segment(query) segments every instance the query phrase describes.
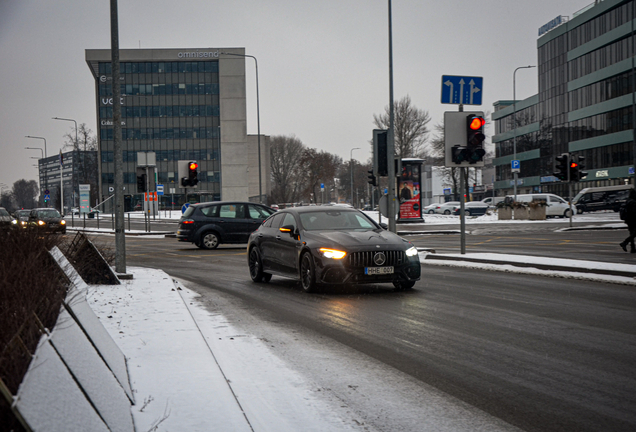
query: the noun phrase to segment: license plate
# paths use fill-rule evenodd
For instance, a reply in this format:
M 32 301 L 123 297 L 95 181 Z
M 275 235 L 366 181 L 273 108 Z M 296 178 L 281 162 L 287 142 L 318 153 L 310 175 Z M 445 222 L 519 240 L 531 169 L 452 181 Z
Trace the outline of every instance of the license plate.
M 365 274 L 370 275 L 390 274 L 394 273 L 394 267 L 390 266 L 386 267 L 366 267 L 365 270 Z

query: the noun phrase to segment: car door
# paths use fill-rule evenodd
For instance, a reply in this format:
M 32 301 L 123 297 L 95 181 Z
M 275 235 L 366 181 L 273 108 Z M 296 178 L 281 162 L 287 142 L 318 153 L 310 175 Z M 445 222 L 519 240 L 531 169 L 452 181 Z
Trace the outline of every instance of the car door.
M 277 237 L 280 233 L 279 229 L 286 214 L 287 213 L 277 213 L 265 222 L 261 227 L 258 233 L 258 241 L 261 258 L 265 270 L 282 271 L 279 260 L 276 255 L 278 253 L 276 247 Z
M 297 235 L 298 229 L 298 225 L 292 213 L 286 213 L 272 243 L 272 255 L 275 262 L 280 271 L 291 274 L 297 274 L 297 249 L 300 248 L 300 242 Z M 281 231 L 282 228 L 286 231 Z
M 217 222 L 223 231 L 223 241 L 229 243 L 246 243 L 251 232 L 249 227 L 251 225 L 246 213 L 246 204 L 242 203 L 227 203 L 219 205 L 219 210 Z
M 561 198 L 557 196 L 552 195 L 548 197 L 548 206 L 549 214 L 547 211 L 546 214 L 548 216 L 563 216 L 569 208 L 569 206 L 567 202 Z
M 266 207 L 255 204 L 247 204 L 248 214 L 248 218 L 250 219 L 250 223 L 249 230 L 250 234 L 256 230 L 262 223 L 266 219 L 274 212 L 269 211 Z

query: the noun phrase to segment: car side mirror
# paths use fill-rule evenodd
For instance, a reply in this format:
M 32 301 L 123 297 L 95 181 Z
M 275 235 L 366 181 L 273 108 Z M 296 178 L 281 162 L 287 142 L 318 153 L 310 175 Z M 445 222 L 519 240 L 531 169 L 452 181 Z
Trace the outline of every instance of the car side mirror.
M 279 228 L 279 231 L 283 233 L 287 233 L 291 236 L 293 237 L 295 233 L 295 227 L 292 225 L 286 225 Z

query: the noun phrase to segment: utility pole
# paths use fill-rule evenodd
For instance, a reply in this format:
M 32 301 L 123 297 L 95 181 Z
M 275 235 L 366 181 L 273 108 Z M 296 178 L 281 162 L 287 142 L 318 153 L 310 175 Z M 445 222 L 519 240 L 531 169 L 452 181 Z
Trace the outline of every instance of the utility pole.
M 116 250 L 115 261 L 117 274 L 126 274 L 125 228 L 124 213 L 123 178 L 123 155 L 121 137 L 121 111 L 120 66 L 118 32 L 118 15 L 117 0 L 110 0 L 111 26 L 111 45 L 112 67 L 113 114 L 114 144 L 115 186 L 115 244 Z

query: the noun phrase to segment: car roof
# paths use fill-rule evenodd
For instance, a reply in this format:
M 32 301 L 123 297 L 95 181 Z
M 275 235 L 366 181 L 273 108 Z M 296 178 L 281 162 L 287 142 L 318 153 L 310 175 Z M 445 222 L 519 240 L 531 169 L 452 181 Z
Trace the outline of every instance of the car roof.
M 214 201 L 210 202 L 206 202 L 190 204 L 191 207 L 203 207 L 213 205 L 235 204 L 251 204 L 260 205 L 265 207 L 269 207 L 267 205 L 259 203 L 240 201 Z
M 292 207 L 281 210 L 277 213 L 284 212 L 303 213 L 321 211 L 332 211 L 355 212 L 359 212 L 359 210 L 353 208 L 341 206 L 327 205 L 319 205 L 317 206 L 310 206 Z

